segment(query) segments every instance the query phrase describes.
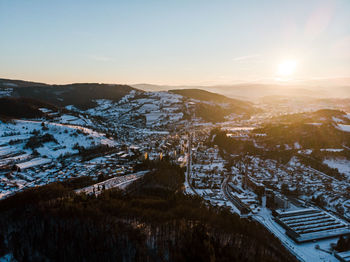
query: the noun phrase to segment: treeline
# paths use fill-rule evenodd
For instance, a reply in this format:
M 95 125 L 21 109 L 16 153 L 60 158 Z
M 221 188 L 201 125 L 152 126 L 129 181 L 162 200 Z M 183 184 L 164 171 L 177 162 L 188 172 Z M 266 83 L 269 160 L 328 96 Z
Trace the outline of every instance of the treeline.
M 79 145 L 77 142 L 72 148 L 79 151 L 79 156 L 81 156 L 82 160 L 85 161 L 91 160 L 91 159 L 105 155 L 107 153 L 111 153 L 115 151 L 116 151 L 116 149 L 107 145 L 102 144 L 90 147 L 86 147 L 80 146 Z
M 295 261 L 278 240 L 271 235 L 259 224 L 241 219 L 224 208 L 211 207 L 202 199 L 196 196 L 183 194 L 184 169 L 165 161 L 144 163 L 144 167 L 154 170 L 147 174 L 127 191 L 110 190 L 104 192 L 98 197 L 83 195 L 75 195 L 71 190 L 91 181 L 80 180 L 75 185 L 73 181 L 56 183 L 22 192 L 0 202 L 0 255 L 11 252 L 18 261 L 187 261 Z
M 261 154 L 262 152 L 260 149 L 255 147 L 253 142 L 251 141 L 243 140 L 234 138 L 227 136 L 227 132 L 216 128 L 211 131 L 209 138 L 209 143 L 214 145 L 218 145 L 221 150 L 225 150 L 227 153 L 234 154 L 247 154 L 245 153 Z

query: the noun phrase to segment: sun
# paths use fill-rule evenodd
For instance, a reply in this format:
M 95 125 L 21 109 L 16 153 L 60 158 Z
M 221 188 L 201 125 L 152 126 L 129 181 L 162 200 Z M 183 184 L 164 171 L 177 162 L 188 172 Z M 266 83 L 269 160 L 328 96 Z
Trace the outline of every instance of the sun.
M 295 72 L 297 66 L 297 62 L 294 60 L 286 60 L 282 62 L 278 65 L 277 71 L 277 75 L 278 75 L 282 77 L 288 77 L 292 76 Z

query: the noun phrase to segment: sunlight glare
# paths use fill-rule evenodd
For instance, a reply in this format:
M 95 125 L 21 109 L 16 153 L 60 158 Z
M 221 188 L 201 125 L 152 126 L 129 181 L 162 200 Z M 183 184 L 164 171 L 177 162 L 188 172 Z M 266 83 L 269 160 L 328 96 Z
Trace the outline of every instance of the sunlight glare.
M 295 60 L 286 60 L 282 62 L 278 65 L 277 74 L 280 76 L 284 76 L 284 77 L 293 75 L 296 69 L 297 63 Z

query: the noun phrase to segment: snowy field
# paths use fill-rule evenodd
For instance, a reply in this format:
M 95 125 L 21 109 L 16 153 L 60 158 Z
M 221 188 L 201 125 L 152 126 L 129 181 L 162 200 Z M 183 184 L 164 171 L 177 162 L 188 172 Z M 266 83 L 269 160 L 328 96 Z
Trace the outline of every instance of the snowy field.
M 112 146 L 116 146 L 116 142 L 108 138 L 103 134 L 82 126 L 68 125 L 57 123 L 23 120 L 17 120 L 12 123 L 4 123 L 0 122 L 0 146 L 0 155 L 5 155 L 14 151 L 31 153 L 31 150 L 25 148 L 25 143 L 30 137 L 34 137 L 40 135 L 48 134 L 52 135 L 57 142 L 52 142 L 46 143 L 36 149 L 39 154 L 51 158 L 56 158 L 65 155 L 78 153 L 78 150 L 73 147 L 76 145 L 87 148 L 101 144 Z M 11 144 L 11 141 L 24 142 L 22 143 L 15 143 Z M 17 134 L 15 135 L 7 135 L 9 134 Z
M 323 163 L 328 165 L 329 167 L 337 169 L 339 172 L 345 175 L 349 178 L 350 178 L 350 160 L 344 159 L 333 159 L 329 158 L 324 160 Z

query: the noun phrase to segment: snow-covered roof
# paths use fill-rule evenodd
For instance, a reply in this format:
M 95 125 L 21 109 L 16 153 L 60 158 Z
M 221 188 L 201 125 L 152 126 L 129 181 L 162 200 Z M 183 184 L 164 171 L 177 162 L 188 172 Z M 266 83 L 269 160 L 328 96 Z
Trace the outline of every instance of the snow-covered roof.
M 16 164 L 16 166 L 22 170 L 24 169 L 31 168 L 31 167 L 43 165 L 51 162 L 52 161 L 51 159 L 43 158 L 36 158 L 29 161 L 24 162 Z

